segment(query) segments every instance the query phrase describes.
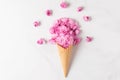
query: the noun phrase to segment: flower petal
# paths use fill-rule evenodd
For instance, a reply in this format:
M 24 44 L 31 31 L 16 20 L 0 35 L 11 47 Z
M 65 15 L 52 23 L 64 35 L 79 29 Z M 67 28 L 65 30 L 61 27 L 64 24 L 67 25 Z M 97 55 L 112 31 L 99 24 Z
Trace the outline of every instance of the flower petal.
M 93 39 L 93 37 L 87 36 L 86 39 L 87 42 L 91 42 Z
M 83 16 L 84 21 L 90 21 L 91 19 L 91 17 L 89 16 Z

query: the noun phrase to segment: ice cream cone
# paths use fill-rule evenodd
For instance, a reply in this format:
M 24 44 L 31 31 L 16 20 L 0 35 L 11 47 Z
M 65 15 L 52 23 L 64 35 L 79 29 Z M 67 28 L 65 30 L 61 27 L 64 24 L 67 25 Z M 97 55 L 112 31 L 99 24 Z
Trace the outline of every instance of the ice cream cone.
M 69 48 L 64 48 L 59 45 L 57 45 L 58 49 L 61 62 L 64 74 L 65 77 L 67 77 L 68 72 L 69 70 L 68 71 L 69 67 L 70 59 L 72 50 L 72 46 L 67 47 Z

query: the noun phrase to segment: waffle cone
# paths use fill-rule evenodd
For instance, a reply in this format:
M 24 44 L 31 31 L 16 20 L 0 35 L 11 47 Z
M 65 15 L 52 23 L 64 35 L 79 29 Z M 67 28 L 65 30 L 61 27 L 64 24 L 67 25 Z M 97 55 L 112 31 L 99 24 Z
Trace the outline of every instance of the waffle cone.
M 67 77 L 68 72 L 69 70 L 68 71 L 69 67 L 70 59 L 72 50 L 72 46 L 67 47 L 69 48 L 64 48 L 59 45 L 57 45 L 59 53 L 60 59 L 62 66 L 65 78 L 66 77 Z

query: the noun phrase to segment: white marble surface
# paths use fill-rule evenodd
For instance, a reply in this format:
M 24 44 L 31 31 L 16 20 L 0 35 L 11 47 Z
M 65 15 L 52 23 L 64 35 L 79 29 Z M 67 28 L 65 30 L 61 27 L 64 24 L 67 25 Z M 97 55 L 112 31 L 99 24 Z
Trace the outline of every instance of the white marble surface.
M 62 0 L 0 0 L 0 80 L 116 80 L 120 80 L 120 8 L 119 10 L 120 5 L 120 1 L 118 0 L 67 0 L 72 4 L 69 8 L 64 10 L 59 7 L 59 5 Z M 84 39 L 83 39 L 82 43 L 78 46 L 76 52 L 74 49 L 73 53 L 74 55 L 68 77 L 65 79 L 64 78 L 61 67 L 58 54 L 57 49 L 55 45 L 49 45 L 51 44 L 40 46 L 36 44 L 36 40 L 40 38 L 41 37 L 50 38 L 50 35 L 48 31 L 50 27 L 54 21 L 55 20 L 61 17 L 70 17 L 75 19 L 79 21 L 82 27 L 81 27 L 83 31 L 82 33 L 82 37 L 84 38 L 88 35 L 92 36 L 94 37 L 94 41 L 90 43 L 86 43 Z M 82 20 L 82 15 L 88 15 L 92 16 L 93 20 L 92 21 L 87 23 Z M 48 9 L 53 9 L 54 12 L 52 17 L 47 17 L 45 14 L 45 10 Z M 42 23 L 41 27 L 37 28 L 34 28 L 33 25 L 34 20 L 40 20 Z M 85 6 L 85 10 L 83 12 L 79 13 L 76 12 L 76 8 L 80 5 L 81 5 Z

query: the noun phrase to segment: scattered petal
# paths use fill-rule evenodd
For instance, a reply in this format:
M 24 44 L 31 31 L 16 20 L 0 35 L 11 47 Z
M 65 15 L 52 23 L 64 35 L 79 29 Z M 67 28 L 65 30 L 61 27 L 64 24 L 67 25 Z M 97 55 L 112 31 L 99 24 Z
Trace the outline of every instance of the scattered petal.
M 77 11 L 80 12 L 82 11 L 84 7 L 81 6 L 77 8 Z
M 61 8 L 67 8 L 69 5 L 69 3 L 67 2 L 63 2 L 60 4 Z
M 84 21 L 90 21 L 91 19 L 91 17 L 89 16 L 83 16 Z
M 41 26 L 39 25 L 41 24 L 40 21 L 35 21 L 34 24 L 35 27 Z
M 47 16 L 51 16 L 53 12 L 51 11 L 53 10 L 47 10 L 46 13 Z
M 87 36 L 86 39 L 87 42 L 91 42 L 93 39 L 93 37 Z
M 38 40 L 37 43 L 37 44 L 41 45 L 46 43 L 48 42 L 44 39 L 42 38 Z

